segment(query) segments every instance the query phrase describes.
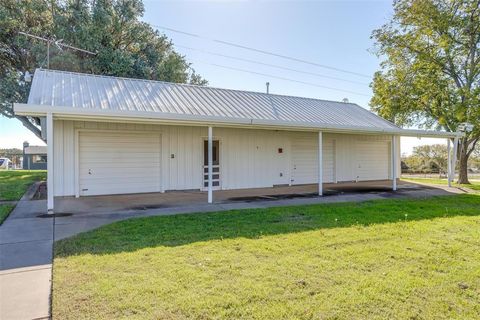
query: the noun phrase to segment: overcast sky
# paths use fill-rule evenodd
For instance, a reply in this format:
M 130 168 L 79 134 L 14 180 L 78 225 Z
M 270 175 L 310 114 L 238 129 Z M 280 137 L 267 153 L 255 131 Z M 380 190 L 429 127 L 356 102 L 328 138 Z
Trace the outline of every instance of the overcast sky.
M 378 69 L 380 60 L 373 54 L 373 42 L 370 38 L 372 31 L 388 21 L 392 14 L 392 1 L 293 1 L 289 2 L 283 1 L 150 1 L 144 0 L 145 8 L 144 22 L 192 34 L 192 36 L 160 28 L 177 46 L 177 51 L 185 55 L 197 72 L 207 79 L 211 86 L 254 91 L 265 91 L 265 82 L 270 82 L 270 93 L 310 97 L 338 101 L 345 98 L 368 109 L 372 92 L 369 86 L 372 74 Z M 32 145 L 42 143 L 16 120 L 0 119 L 0 147 L 21 147 L 23 141 L 28 140 Z M 410 153 L 414 145 L 429 143 L 443 143 L 443 140 L 431 139 L 402 138 L 402 153 Z M 223 44 L 219 41 L 227 42 L 311 62 L 325 67 L 316 66 Z M 246 59 L 296 70 L 286 70 L 225 57 L 219 55 Z

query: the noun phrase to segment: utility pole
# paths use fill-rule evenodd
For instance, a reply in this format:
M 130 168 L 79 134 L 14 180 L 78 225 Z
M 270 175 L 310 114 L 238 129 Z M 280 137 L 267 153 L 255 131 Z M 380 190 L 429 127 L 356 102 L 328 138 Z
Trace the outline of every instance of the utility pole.
M 24 32 L 21 32 L 20 30 L 19 34 L 32 38 L 43 41 L 47 43 L 47 69 L 49 69 L 50 63 L 50 48 L 51 44 L 54 44 L 60 51 L 64 51 L 63 50 L 62 48 L 66 48 L 81 52 L 92 55 L 96 55 L 98 53 L 93 52 L 66 44 L 62 43 L 63 39 L 57 40 L 49 39 Z

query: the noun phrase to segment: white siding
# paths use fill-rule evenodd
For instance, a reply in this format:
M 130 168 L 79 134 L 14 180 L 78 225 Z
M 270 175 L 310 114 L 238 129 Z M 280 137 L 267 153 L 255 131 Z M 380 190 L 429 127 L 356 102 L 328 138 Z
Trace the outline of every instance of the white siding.
M 318 183 L 318 133 L 226 128 L 213 127 L 214 139 L 220 140 L 220 155 L 221 189 L 265 187 L 282 184 Z M 55 196 L 68 196 L 75 195 L 75 164 L 78 132 L 88 132 L 88 130 L 104 130 L 118 133 L 137 132 L 157 133 L 161 138 L 160 162 L 161 166 L 161 190 L 202 189 L 203 141 L 207 136 L 207 127 L 170 126 L 164 125 L 55 120 L 54 143 L 55 162 Z M 332 134 L 327 132 L 323 136 L 323 158 L 324 182 L 349 181 L 362 180 L 387 179 L 391 177 L 390 147 L 391 136 Z

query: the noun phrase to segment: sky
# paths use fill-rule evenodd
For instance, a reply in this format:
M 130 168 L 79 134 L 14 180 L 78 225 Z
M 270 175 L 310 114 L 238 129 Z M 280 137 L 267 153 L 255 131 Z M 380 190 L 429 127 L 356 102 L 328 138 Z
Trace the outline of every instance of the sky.
M 379 69 L 380 60 L 374 53 L 374 42 L 370 37 L 373 30 L 380 27 L 388 21 L 393 13 L 391 1 L 197 1 L 164 1 L 144 0 L 145 10 L 143 20 L 155 26 L 169 37 L 176 46 L 176 50 L 185 56 L 197 73 L 209 81 L 209 86 L 263 92 L 267 89 L 265 83 L 270 82 L 270 93 L 308 97 L 339 101 L 345 98 L 368 109 L 372 92 L 369 86 L 373 73 Z M 20 147 L 26 139 L 32 144 L 44 144 L 17 121 L 0 117 L 0 147 Z M 445 143 L 438 139 L 402 138 L 402 153 L 409 154 L 415 145 L 430 143 Z M 313 63 L 309 64 L 265 54 L 225 44 L 221 41 L 269 52 Z M 220 56 L 218 54 L 282 67 L 295 70 L 286 70 Z M 164 27 L 183 32 L 175 32 Z

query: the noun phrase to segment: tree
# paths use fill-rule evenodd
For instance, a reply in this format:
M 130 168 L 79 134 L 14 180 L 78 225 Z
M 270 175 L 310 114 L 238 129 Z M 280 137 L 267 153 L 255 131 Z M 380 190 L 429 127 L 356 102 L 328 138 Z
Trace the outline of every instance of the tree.
M 370 103 L 373 110 L 383 117 L 403 126 L 417 125 L 427 128 L 440 128 L 455 133 L 460 123 L 468 122 L 474 125 L 474 130 L 461 139 L 458 154 L 460 166 L 458 183 L 469 183 L 467 166 L 468 160 L 480 138 L 480 0 L 395 0 L 394 5 L 394 15 L 390 22 L 373 32 L 372 36 L 376 42 L 377 54 L 384 59 L 381 64 L 381 70 L 376 73 L 372 85 L 374 95 Z
M 447 173 L 448 162 L 447 147 L 441 144 L 437 144 L 433 145 L 426 145 L 414 147 L 412 154 L 412 156 L 417 157 L 421 160 L 423 167 L 432 168 L 436 169 L 440 175 L 443 173 Z
M 17 32 L 22 31 L 50 39 L 63 39 L 64 43 L 98 53 L 94 56 L 70 50 L 59 51 L 54 45 L 50 49 L 50 68 L 62 70 L 183 83 L 206 85 L 207 81 L 197 74 L 183 56 L 176 52 L 171 41 L 164 35 L 155 30 L 147 23 L 140 21 L 144 11 L 142 0 L 0 0 L 0 114 L 10 118 L 15 117 L 40 138 L 39 119 L 13 115 L 13 102 L 26 102 L 31 84 L 23 80 L 26 71 L 32 72 L 38 67 L 46 67 L 47 48 L 44 42 L 25 37 Z

